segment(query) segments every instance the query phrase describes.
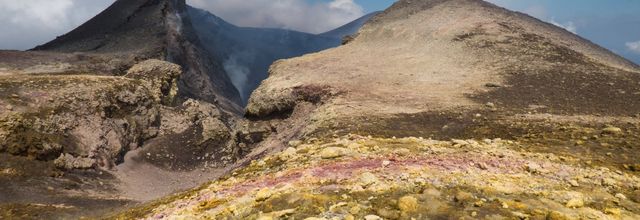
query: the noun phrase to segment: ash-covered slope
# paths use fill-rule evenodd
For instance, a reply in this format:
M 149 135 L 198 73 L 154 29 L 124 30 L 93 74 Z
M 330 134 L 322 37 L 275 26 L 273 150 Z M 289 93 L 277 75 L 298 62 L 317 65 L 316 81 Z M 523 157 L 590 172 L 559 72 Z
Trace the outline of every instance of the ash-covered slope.
M 240 92 L 245 102 L 251 94 L 267 76 L 269 66 L 276 60 L 300 56 L 306 54 L 319 51 L 340 45 L 341 37 L 330 35 L 314 35 L 290 30 L 267 28 L 255 28 L 237 27 L 206 11 L 194 8 L 188 9 L 193 25 L 205 48 L 211 53 L 222 59 L 223 66 L 233 83 Z M 362 26 L 363 22 L 352 24 L 349 30 L 340 31 L 349 34 L 354 33 Z M 359 20 L 367 20 L 363 18 Z
M 181 65 L 185 72 L 179 83 L 180 92 L 183 97 L 194 98 L 211 102 L 217 101 L 226 108 L 232 110 L 237 109 L 241 102 L 240 97 L 224 70 L 221 63 L 203 48 L 193 28 L 187 12 L 187 7 L 184 0 L 175 1 L 171 0 L 118 0 L 106 10 L 74 30 L 48 43 L 33 49 L 38 50 L 61 52 L 84 52 L 109 54 L 116 58 L 126 55 L 136 54 L 135 60 L 154 59 L 166 60 Z

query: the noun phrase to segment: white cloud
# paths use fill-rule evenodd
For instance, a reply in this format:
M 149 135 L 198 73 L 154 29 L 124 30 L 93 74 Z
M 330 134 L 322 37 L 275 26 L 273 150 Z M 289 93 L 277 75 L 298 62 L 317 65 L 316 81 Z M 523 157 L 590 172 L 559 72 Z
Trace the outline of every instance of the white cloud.
M 295 30 L 312 33 L 321 33 L 332 29 L 356 19 L 364 15 L 363 8 L 352 0 L 334 0 L 330 2 L 310 3 L 305 0 L 245 0 L 241 1 L 235 0 L 188 0 L 188 4 L 210 11 L 214 14 L 238 26 L 253 27 L 263 27 L 282 28 Z
M 639 53 L 640 55 L 640 41 L 635 41 L 637 42 L 628 42 L 625 44 L 628 50 L 629 49 L 631 51 L 636 52 L 634 53 Z
M 53 39 L 58 35 L 66 33 L 84 22 L 104 9 L 115 0 L 18 0 L 0 0 L 0 49 L 28 49 Z
M 5 20 L 15 25 L 29 25 L 35 23 L 39 24 L 47 28 L 55 28 L 65 24 L 69 21 L 66 13 L 73 5 L 73 1 L 69 0 L 50 0 L 46 1 L 30 0 L 13 1 L 11 0 L 0 0 L 0 2 L 3 6 L 3 15 L 12 15 L 11 17 Z
M 577 34 L 577 28 L 573 21 L 566 22 L 562 24 L 557 22 L 553 19 L 552 18 L 549 22 L 552 24 L 567 30 L 567 31 L 571 32 L 575 34 Z

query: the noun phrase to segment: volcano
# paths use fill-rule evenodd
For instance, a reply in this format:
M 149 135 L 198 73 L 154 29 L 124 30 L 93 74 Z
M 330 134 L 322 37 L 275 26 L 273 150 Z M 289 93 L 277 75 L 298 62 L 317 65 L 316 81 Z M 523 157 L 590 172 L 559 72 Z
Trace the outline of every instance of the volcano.
M 151 58 L 165 60 L 181 65 L 185 69 L 180 81 L 180 93 L 185 97 L 195 98 L 210 101 L 219 101 L 231 109 L 238 109 L 242 99 L 226 74 L 220 61 L 211 56 L 203 47 L 192 26 L 187 7 L 184 1 L 173 1 L 161 0 L 151 1 L 145 0 L 125 1 L 119 0 L 98 15 L 74 30 L 50 42 L 32 49 L 36 51 L 73 52 L 87 52 L 103 54 L 109 54 L 116 57 L 120 54 L 136 53 L 135 60 L 142 60 Z

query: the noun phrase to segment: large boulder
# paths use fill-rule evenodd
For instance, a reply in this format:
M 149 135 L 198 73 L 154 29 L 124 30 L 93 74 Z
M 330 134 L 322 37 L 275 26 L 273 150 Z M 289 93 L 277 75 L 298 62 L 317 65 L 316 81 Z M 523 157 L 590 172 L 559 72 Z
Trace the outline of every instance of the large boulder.
M 178 93 L 178 87 L 177 85 L 179 77 L 182 73 L 182 68 L 178 65 L 159 60 L 147 60 L 136 65 L 129 69 L 124 77 L 140 80 L 148 84 L 148 88 L 153 94 L 155 101 L 160 102 L 166 105 L 172 104 Z

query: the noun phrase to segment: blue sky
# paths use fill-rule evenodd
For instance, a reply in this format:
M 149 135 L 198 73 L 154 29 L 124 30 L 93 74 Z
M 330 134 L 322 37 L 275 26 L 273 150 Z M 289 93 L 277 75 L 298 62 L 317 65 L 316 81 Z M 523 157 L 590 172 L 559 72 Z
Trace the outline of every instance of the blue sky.
M 640 1 L 636 0 L 540 0 L 533 1 L 510 0 L 490 0 L 493 2 L 509 9 L 524 12 L 537 18 L 545 21 L 568 27 L 577 34 L 618 54 L 640 64 Z
M 392 5 L 395 1 L 396 0 L 355 0 L 355 2 L 359 5 L 363 7 L 367 13 L 376 11 L 380 11 L 385 9 Z M 308 2 L 313 4 L 314 3 L 325 3 L 333 1 L 331 0 L 305 0 Z
M 367 13 L 375 11 L 380 11 L 385 9 L 392 5 L 395 1 L 396 0 L 356 0 L 356 2 L 362 6 L 365 10 Z

